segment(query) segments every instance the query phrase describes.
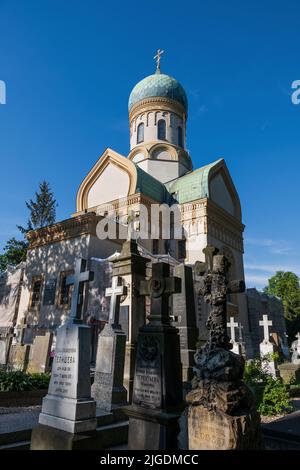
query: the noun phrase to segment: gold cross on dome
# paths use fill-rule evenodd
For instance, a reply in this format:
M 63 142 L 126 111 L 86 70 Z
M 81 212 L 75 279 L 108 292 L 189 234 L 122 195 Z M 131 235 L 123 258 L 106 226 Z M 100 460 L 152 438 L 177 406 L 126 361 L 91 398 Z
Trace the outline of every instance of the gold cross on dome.
M 160 71 L 160 65 L 161 57 L 164 52 L 164 50 L 158 49 L 156 55 L 155 54 L 154 58 L 156 61 L 156 70 L 159 71 Z

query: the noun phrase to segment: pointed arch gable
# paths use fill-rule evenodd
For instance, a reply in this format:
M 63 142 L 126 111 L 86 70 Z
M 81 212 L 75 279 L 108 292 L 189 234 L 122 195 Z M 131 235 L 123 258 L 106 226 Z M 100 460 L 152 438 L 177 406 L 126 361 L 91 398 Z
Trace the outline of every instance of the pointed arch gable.
M 240 200 L 225 161 L 222 158 L 217 164 L 212 167 L 209 172 L 209 195 L 212 200 L 228 212 L 239 220 L 241 220 L 242 217 Z
M 104 172 L 109 176 L 111 176 L 111 171 L 109 171 L 109 166 L 111 165 L 116 168 L 116 174 L 122 174 L 119 172 L 125 173 L 128 181 L 128 187 L 126 187 L 125 178 L 123 181 L 123 190 L 127 192 L 126 196 L 130 195 L 135 193 L 137 182 L 137 172 L 134 164 L 128 159 L 109 148 L 108 147 L 90 171 L 81 184 L 78 190 L 76 200 L 76 208 L 77 212 L 84 211 L 97 204 L 89 205 L 89 194 L 92 189 L 97 183 Z

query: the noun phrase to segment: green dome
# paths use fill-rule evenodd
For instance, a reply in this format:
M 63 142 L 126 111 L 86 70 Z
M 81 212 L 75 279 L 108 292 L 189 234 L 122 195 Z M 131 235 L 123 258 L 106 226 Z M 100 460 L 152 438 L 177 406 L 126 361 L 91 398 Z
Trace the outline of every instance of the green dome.
M 178 102 L 183 105 L 186 111 L 188 107 L 187 97 L 185 92 L 183 88 L 179 82 L 171 76 L 159 73 L 154 74 L 149 76 L 140 81 L 133 89 L 130 95 L 129 100 L 128 106 L 129 110 L 138 102 L 146 98 L 153 97 L 166 97 Z

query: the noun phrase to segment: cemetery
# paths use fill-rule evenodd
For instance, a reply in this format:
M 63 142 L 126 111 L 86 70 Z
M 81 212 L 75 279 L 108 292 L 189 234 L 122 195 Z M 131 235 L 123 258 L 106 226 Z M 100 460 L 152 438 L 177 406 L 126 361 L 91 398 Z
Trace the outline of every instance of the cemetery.
M 126 26 L 122 31 L 122 8 L 114 4 L 118 19 L 105 20 L 106 2 L 78 2 L 87 15 L 83 22 L 75 1 L 71 13 L 68 1 L 61 4 L 68 12 L 68 21 L 62 21 L 48 0 L 33 8 L 28 22 L 37 23 L 35 16 L 42 13 L 45 42 L 19 25 L 13 27 L 15 48 L 25 43 L 14 63 L 29 62 L 28 69 L 39 77 L 24 75 L 31 87 L 32 108 L 19 82 L 14 91 L 5 80 L 6 96 L 0 111 L 6 113 L 0 141 L 0 154 L 3 146 L 2 216 L 0 264 L 0 452 L 23 451 L 29 459 L 48 454 L 54 459 L 57 451 L 100 451 L 103 464 L 134 466 L 134 455 L 148 455 L 152 466 L 177 462 L 176 457 L 205 455 L 204 451 L 241 451 L 248 454 L 276 455 L 277 450 L 300 450 L 300 261 L 297 237 L 299 229 L 293 179 L 299 172 L 288 153 L 295 143 L 281 132 L 292 112 L 285 101 L 287 76 L 272 81 L 265 70 L 274 59 L 285 61 L 287 53 L 275 54 L 271 62 L 267 46 L 273 49 L 273 36 L 255 34 L 260 18 L 256 11 L 250 36 L 248 22 L 254 3 L 238 22 L 240 38 L 231 28 L 231 21 L 241 9 L 215 1 L 208 22 L 195 1 L 188 23 L 175 1 L 169 5 L 164 16 L 164 2 L 148 2 L 142 21 L 136 21 L 129 5 L 122 4 Z M 156 40 L 168 41 L 170 52 L 157 48 L 152 63 L 148 35 L 156 33 Z M 52 8 L 61 44 L 56 42 L 56 25 L 48 36 Z M 271 111 L 273 89 L 278 93 L 278 114 Z M 8 71 L 12 84 L 23 71 Z M 214 30 L 221 15 L 231 20 Z M 292 217 L 295 228 L 287 234 L 288 217 Z M 265 54 L 259 66 L 254 63 L 254 55 Z M 255 38 L 257 51 L 248 52 Z M 222 36 L 223 25 L 231 39 Z M 211 2 L 200 2 L 204 11 Z M 30 64 L 36 55 L 42 62 Z M 267 10 L 268 28 L 273 23 Z M 177 74 L 186 82 L 185 88 L 177 78 Z M 139 2 L 138 11 L 145 9 L 143 2 Z M 290 70 L 279 62 L 278 69 Z M 269 105 L 264 110 L 259 98 Z M 123 115 L 115 116 L 118 105 Z M 27 139 L 27 127 L 34 126 Z M 110 138 L 114 147 L 107 146 Z

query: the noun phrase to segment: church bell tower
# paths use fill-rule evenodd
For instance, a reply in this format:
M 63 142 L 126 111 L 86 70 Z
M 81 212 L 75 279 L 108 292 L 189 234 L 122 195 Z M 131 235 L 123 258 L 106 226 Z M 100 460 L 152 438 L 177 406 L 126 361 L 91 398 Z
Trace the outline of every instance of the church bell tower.
M 162 52 L 159 48 L 155 57 L 156 61 L 156 72 L 140 81 L 133 89 L 129 98 L 130 148 L 129 159 L 145 171 L 163 183 L 168 182 L 181 176 L 192 170 L 192 162 L 186 150 L 186 127 L 188 103 L 185 91 L 179 82 L 174 78 L 161 72 L 160 64 Z

